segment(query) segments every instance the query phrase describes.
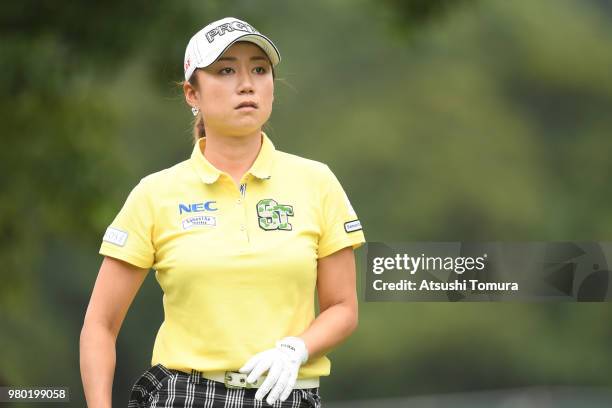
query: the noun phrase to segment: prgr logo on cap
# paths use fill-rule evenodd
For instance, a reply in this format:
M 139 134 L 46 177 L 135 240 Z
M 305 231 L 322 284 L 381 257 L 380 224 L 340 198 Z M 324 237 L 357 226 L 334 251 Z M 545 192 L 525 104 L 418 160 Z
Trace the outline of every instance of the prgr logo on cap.
M 242 31 L 249 33 L 260 33 L 254 28 L 249 24 L 236 20 L 229 23 L 225 23 L 218 26 L 206 32 L 206 37 L 209 43 L 213 42 L 216 36 L 221 36 L 225 34 L 225 32 L 237 30 Z

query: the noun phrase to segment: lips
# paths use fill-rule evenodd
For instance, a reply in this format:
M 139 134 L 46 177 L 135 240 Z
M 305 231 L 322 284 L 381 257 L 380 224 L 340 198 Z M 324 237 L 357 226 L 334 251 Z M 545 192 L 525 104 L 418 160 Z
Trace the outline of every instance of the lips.
M 245 101 L 241 103 L 234 109 L 239 109 L 244 107 L 248 107 L 257 108 L 257 104 L 253 101 Z

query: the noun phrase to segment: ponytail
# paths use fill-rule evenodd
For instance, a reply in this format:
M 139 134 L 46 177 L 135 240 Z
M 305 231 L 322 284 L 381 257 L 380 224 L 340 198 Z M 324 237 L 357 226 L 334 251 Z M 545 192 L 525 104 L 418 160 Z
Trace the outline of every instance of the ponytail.
M 199 111 L 197 115 L 195 117 L 193 127 L 193 132 L 194 142 L 197 143 L 199 139 L 206 136 L 205 134 L 205 130 L 203 116 L 201 111 Z

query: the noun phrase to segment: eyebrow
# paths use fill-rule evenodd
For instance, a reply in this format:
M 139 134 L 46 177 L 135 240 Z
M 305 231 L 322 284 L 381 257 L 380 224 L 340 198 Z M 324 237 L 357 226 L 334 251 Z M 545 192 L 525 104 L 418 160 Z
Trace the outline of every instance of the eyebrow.
M 216 60 L 218 61 L 216 62 L 225 60 L 230 61 L 237 61 L 238 59 L 237 57 L 233 57 L 225 56 L 227 57 L 222 57 Z M 267 58 L 263 56 L 254 56 L 249 59 L 251 60 L 267 60 Z

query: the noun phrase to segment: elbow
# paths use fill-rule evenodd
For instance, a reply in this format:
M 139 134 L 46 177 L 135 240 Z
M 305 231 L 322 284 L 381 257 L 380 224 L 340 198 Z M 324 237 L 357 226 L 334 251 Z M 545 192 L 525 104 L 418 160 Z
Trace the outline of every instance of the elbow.
M 80 333 L 79 342 L 80 348 L 83 348 L 94 335 L 95 334 L 92 334 L 93 327 L 85 322 L 82 327 Z
M 347 319 L 350 323 L 349 324 L 349 334 L 353 333 L 358 327 L 359 322 L 358 313 L 357 309 L 352 309 L 349 318 Z
M 84 340 L 87 336 L 88 334 L 89 328 L 86 322 L 84 322 L 81 328 L 80 333 L 80 343 L 82 344 Z
M 118 331 L 113 329 L 110 325 L 94 321 L 88 321 L 86 319 L 81 329 L 79 341 L 79 344 L 81 348 L 88 345 L 90 342 L 94 341 L 94 342 L 101 338 L 110 339 L 114 342 L 117 340 Z
M 346 327 L 347 335 L 349 335 L 355 331 L 358 327 L 359 322 L 358 303 L 354 299 L 350 299 L 339 303 L 339 307 L 341 307 L 343 320 L 346 322 Z
M 87 348 L 91 338 L 89 327 L 85 324 L 84 324 L 81 329 L 79 339 L 79 352 L 82 356 L 84 352 Z
M 356 312 L 354 319 L 352 328 L 352 332 L 356 330 L 357 330 L 359 324 L 359 320 L 358 315 Z

